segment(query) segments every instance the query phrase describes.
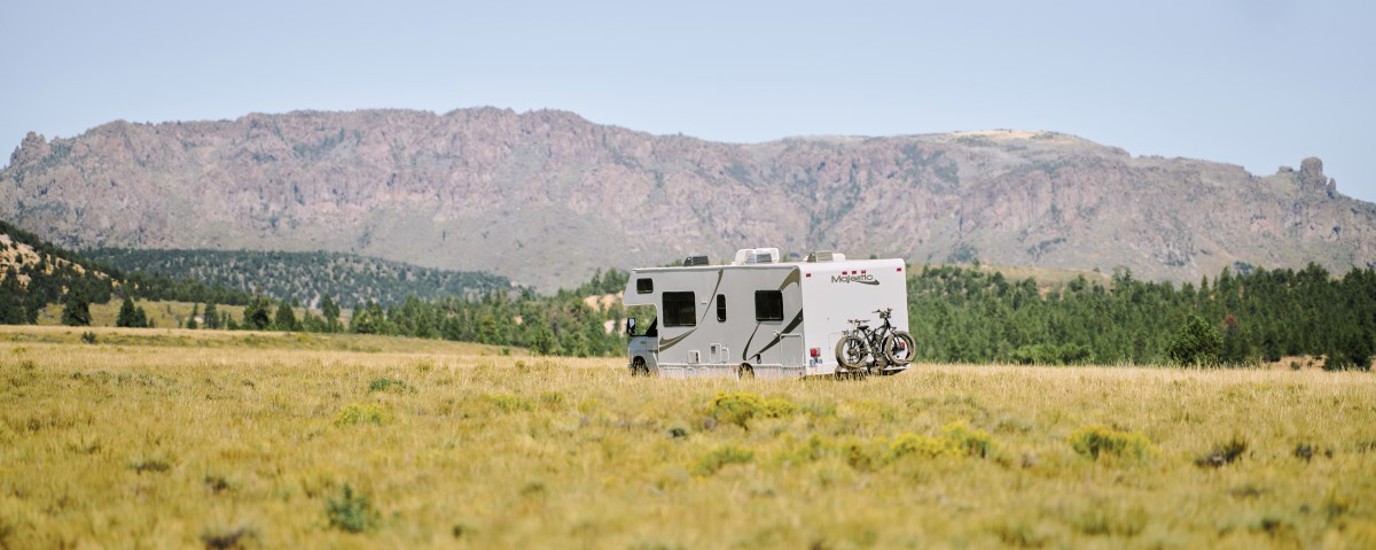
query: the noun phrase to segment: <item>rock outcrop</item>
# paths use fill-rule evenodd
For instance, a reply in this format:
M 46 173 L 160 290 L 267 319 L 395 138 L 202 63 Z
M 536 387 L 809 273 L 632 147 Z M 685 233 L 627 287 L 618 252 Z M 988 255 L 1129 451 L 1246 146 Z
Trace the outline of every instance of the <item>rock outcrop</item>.
M 799 253 L 832 248 L 854 256 L 897 255 L 918 262 L 962 261 L 1104 270 L 1127 267 L 1138 277 L 1195 281 L 1237 261 L 1268 267 L 1301 266 L 1312 260 L 1336 270 L 1376 263 L 1376 206 L 1339 195 L 1317 159 L 1304 159 L 1300 169 L 1259 178 L 1237 166 L 1185 159 L 1137 157 L 1066 134 L 999 131 L 889 137 L 802 138 L 747 145 L 717 143 L 681 136 L 657 136 L 589 122 L 571 113 L 480 108 L 442 114 L 411 111 L 306 112 L 247 116 L 231 121 L 150 124 L 109 123 L 72 138 L 46 140 L 30 133 L 0 173 L 0 217 L 67 247 L 100 246 L 348 251 L 440 268 L 489 271 L 547 289 L 584 280 L 597 268 L 666 263 L 694 252 L 727 258 L 736 248 L 768 245 Z

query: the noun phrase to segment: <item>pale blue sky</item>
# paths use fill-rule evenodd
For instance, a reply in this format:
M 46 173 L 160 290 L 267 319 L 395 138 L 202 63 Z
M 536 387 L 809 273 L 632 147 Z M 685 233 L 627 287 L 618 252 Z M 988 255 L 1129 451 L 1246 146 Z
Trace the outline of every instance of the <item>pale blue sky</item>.
M 236 118 L 248 113 L 388 107 L 443 111 L 474 106 L 569 109 L 593 121 L 661 134 L 680 133 L 718 141 L 751 142 L 801 135 L 893 135 L 999 128 L 1061 131 L 1144 155 L 1184 156 L 1239 164 L 1263 175 L 1318 155 L 1343 194 L 1376 202 L 1376 100 L 1376 2 L 1256 0 L 1117 2 L 946 1 L 942 2 L 594 2 L 261 2 L 43 2 L 4 0 L 0 12 L 4 83 L 0 88 L 0 152 L 9 153 L 28 131 L 67 138 L 114 119 L 142 122 Z

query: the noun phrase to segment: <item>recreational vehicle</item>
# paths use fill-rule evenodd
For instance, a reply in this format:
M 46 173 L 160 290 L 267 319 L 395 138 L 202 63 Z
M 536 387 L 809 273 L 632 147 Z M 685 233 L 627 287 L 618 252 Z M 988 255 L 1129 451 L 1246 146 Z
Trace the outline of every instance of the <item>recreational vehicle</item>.
M 629 367 L 632 373 L 672 377 L 735 376 L 788 377 L 862 373 L 891 374 L 904 370 L 914 350 L 908 327 L 905 262 L 899 259 L 849 260 L 839 253 L 817 252 L 800 262 L 781 262 L 778 248 L 741 249 L 730 264 L 714 265 L 704 256 L 689 257 L 681 267 L 640 268 L 632 270 L 623 296 L 626 306 L 648 306 L 654 309 L 654 319 L 638 327 L 636 318 L 627 319 Z

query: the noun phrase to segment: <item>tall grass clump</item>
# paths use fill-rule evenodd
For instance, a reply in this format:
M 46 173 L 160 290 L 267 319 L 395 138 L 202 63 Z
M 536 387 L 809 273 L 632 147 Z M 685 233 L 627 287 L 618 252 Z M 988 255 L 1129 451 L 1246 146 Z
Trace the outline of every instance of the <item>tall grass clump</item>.
M 1100 425 L 1088 425 L 1075 430 L 1069 438 L 1069 442 L 1077 454 L 1096 460 L 1104 455 L 1142 459 L 1150 456 L 1154 451 L 1149 440 L 1145 435 L 1135 432 L 1126 432 L 1114 430 Z

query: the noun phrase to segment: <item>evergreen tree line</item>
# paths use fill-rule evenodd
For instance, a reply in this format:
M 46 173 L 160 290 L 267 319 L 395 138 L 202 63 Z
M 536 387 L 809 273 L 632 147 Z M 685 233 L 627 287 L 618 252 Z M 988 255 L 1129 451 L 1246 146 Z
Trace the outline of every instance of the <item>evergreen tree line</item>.
M 1245 365 L 1277 361 L 1286 356 L 1308 355 L 1325 357 L 1325 368 L 1369 368 L 1376 343 L 1376 270 L 1355 268 L 1339 279 L 1320 266 L 1312 264 L 1303 269 L 1252 269 L 1242 275 L 1225 268 L 1213 281 L 1203 277 L 1198 285 L 1134 280 L 1129 270 L 1116 273 L 1108 286 L 1081 277 L 1062 285 L 1041 288 L 1033 278 L 1010 282 L 1002 274 L 961 267 L 927 267 L 909 279 L 910 330 L 917 340 L 920 359 L 937 362 L 1055 364 L 1184 364 Z
M 398 306 L 384 307 L 373 301 L 356 305 L 348 322 L 342 320 L 342 310 L 329 294 L 322 297 L 320 310 L 305 309 L 298 318 L 296 304 L 259 295 L 251 298 L 238 319 L 220 310 L 214 302 L 196 305 L 186 328 L 261 330 L 372 334 L 465 341 L 502 346 L 523 347 L 540 354 L 571 356 L 604 356 L 624 353 L 625 341 L 618 331 L 624 311 L 618 301 L 607 308 L 589 306 L 577 291 L 565 291 L 549 298 L 526 291 L 514 296 L 508 292 L 491 292 L 478 301 L 450 298 L 427 301 L 411 296 Z
M 230 302 L 224 297 L 212 297 L 215 302 L 245 305 L 252 294 L 261 294 L 318 308 L 325 294 L 339 302 L 353 303 L 374 300 L 386 307 L 402 304 L 409 295 L 428 301 L 452 296 L 476 301 L 489 292 L 511 288 L 510 281 L 504 277 L 480 272 L 454 271 L 420 267 L 403 263 L 343 253 L 228 250 L 170 250 L 103 248 L 83 252 L 85 256 L 119 269 L 161 278 L 156 288 L 173 288 L 170 282 L 196 281 L 200 284 L 237 291 L 240 301 Z M 212 296 L 194 301 L 204 302 Z

